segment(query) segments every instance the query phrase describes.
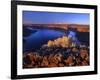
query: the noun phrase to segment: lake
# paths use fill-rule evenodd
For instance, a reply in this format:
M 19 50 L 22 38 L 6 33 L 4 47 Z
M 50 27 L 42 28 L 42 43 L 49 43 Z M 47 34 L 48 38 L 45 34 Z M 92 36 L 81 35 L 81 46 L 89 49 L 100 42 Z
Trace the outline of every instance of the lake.
M 50 40 L 53 40 L 63 36 L 68 34 L 63 31 L 50 29 L 38 29 L 26 28 L 24 29 L 23 30 L 23 49 L 24 53 L 26 51 L 31 51 L 32 49 L 32 51 L 40 48 L 43 44 L 48 44 L 46 43 Z M 84 43 L 85 45 L 89 45 L 89 33 L 85 33 L 77 32 L 77 37 L 81 43 Z
M 53 40 L 63 36 L 65 35 L 65 32 L 62 32 L 57 30 L 43 29 L 33 29 L 33 34 L 32 31 L 30 31 L 30 35 L 26 36 L 23 36 L 24 41 L 23 42 L 23 51 L 29 50 L 33 50 L 38 49 L 44 44 L 46 44 L 49 40 Z M 29 32 L 27 32 L 28 33 L 29 35 Z M 34 33 L 34 31 L 35 31 L 35 32 Z

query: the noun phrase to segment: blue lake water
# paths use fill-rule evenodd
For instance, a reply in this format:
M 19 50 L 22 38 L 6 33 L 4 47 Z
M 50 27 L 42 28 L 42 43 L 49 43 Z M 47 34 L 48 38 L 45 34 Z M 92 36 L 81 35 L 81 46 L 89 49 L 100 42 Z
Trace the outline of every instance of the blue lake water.
M 47 29 L 34 29 L 30 28 L 30 29 L 27 28 L 23 30 L 23 34 L 24 32 L 23 37 L 23 50 L 24 52 L 27 51 L 39 49 L 42 45 L 47 43 L 49 40 L 53 40 L 63 36 L 66 35 L 68 35 L 66 30 L 66 34 L 64 31 L 57 30 Z M 77 32 L 76 34 L 78 35 L 76 36 L 79 41 L 84 44 L 89 46 L 89 33 L 87 32 L 82 33 L 84 32 Z
M 59 37 L 61 37 L 65 35 L 65 33 L 57 30 L 44 29 L 33 29 L 33 33 L 31 31 L 30 35 L 26 36 L 25 36 L 22 38 L 26 41 L 23 42 L 23 51 L 30 50 L 34 50 L 40 48 L 42 45 L 47 43 L 49 39 L 50 40 L 53 40 Z M 35 30 L 35 33 L 34 31 Z

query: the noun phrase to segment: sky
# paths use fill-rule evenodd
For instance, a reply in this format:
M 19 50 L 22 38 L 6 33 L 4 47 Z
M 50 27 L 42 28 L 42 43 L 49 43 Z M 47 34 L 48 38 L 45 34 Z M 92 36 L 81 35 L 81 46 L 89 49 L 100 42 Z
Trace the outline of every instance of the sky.
M 23 24 L 85 24 L 86 25 L 90 23 L 90 17 L 88 13 L 70 13 L 56 12 L 43 12 L 29 11 L 23 11 Z

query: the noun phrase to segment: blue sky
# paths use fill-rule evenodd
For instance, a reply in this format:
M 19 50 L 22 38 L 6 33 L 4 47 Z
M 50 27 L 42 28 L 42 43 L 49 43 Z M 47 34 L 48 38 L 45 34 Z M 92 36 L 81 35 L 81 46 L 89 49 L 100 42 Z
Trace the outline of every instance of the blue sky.
M 60 23 L 65 24 L 89 24 L 90 20 L 90 18 L 89 14 L 85 13 L 69 13 L 55 12 L 42 12 L 28 11 L 23 11 L 23 24 L 28 24 L 26 23 L 31 24 L 62 24 Z

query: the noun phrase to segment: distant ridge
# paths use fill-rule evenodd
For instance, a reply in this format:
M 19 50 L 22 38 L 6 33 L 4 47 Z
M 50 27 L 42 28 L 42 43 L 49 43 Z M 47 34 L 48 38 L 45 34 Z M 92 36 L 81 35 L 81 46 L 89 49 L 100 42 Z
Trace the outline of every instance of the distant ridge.
M 89 25 L 79 24 L 23 24 L 24 27 L 39 28 L 43 28 L 56 29 L 68 30 L 68 28 L 74 28 L 78 30 L 76 31 L 83 32 L 89 32 Z

